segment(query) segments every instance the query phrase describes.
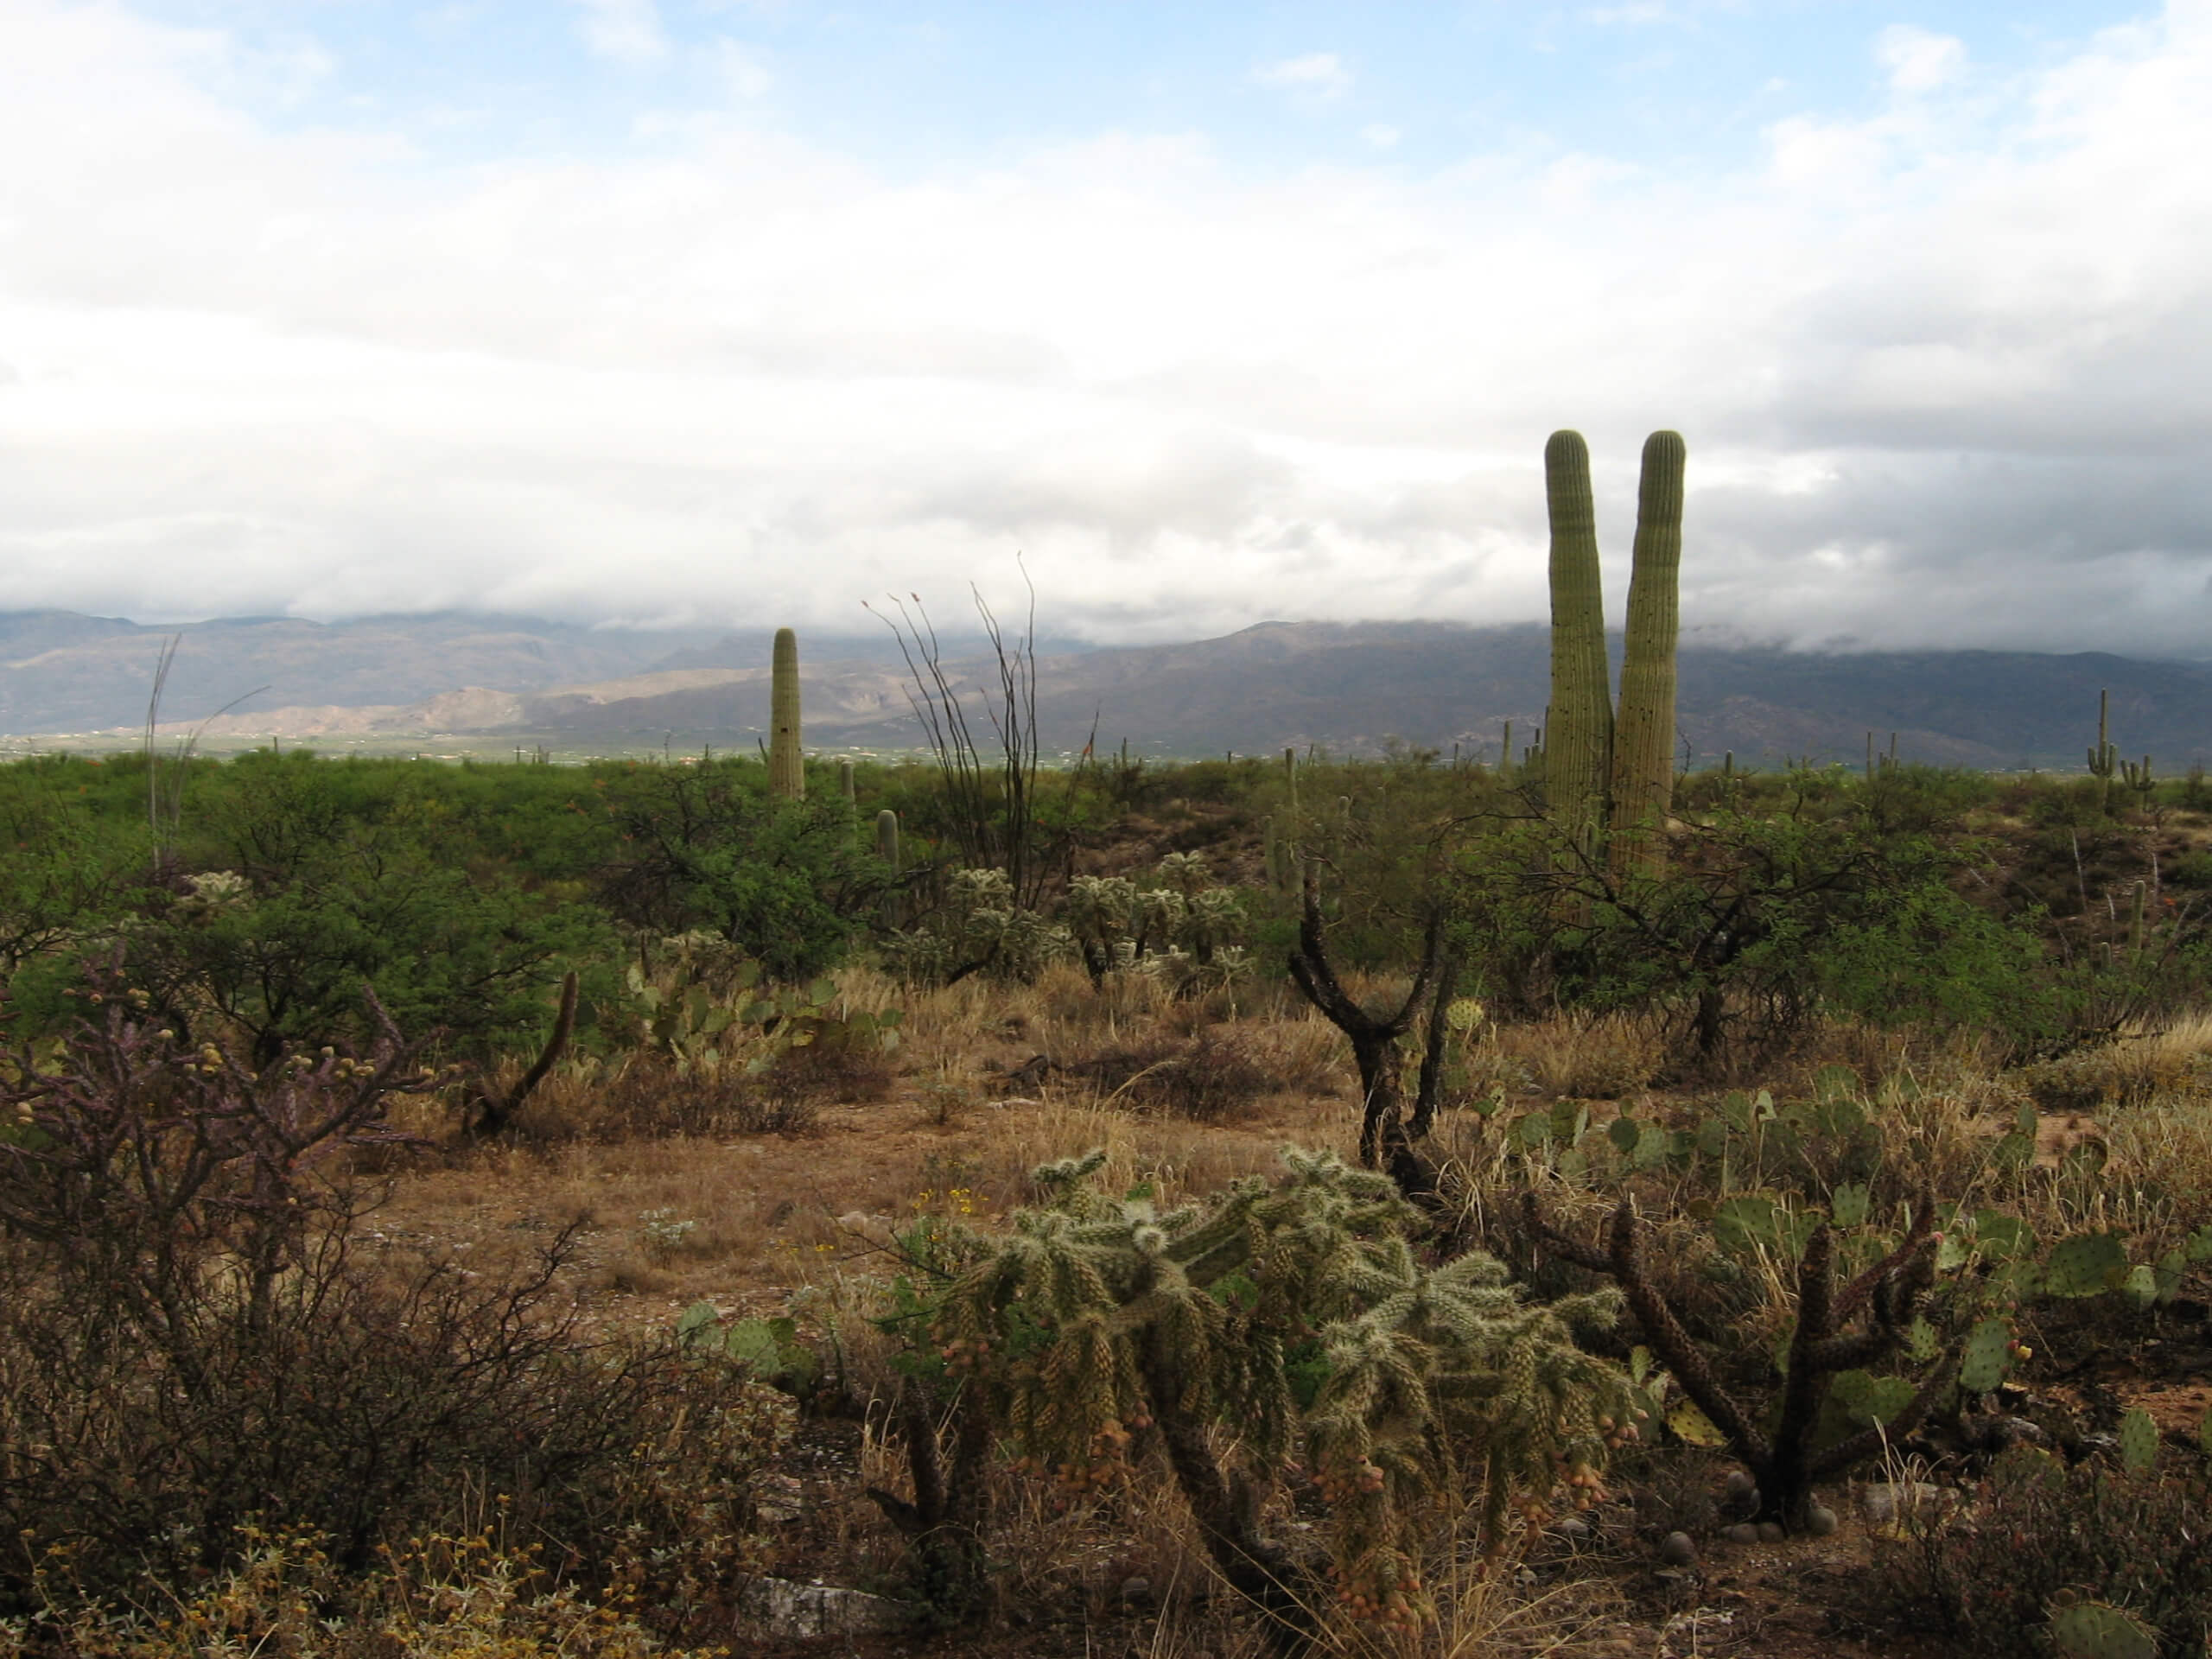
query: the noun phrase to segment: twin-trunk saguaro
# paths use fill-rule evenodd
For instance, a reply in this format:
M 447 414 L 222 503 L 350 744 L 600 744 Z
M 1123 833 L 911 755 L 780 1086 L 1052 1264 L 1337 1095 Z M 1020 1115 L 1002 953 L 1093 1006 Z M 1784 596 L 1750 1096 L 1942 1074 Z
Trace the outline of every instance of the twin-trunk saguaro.
M 1663 821 L 1671 806 L 1679 607 L 1678 589 L 1686 445 L 1674 431 L 1654 432 L 1643 447 L 1618 713 L 1612 707 L 1605 645 L 1600 571 L 1588 448 L 1580 433 L 1564 429 L 1553 435 L 1545 449 L 1552 609 L 1551 705 L 1545 730 L 1545 787 L 1554 813 L 1585 858 L 1595 862 L 1602 851 L 1611 871 L 1656 874 L 1663 861 Z

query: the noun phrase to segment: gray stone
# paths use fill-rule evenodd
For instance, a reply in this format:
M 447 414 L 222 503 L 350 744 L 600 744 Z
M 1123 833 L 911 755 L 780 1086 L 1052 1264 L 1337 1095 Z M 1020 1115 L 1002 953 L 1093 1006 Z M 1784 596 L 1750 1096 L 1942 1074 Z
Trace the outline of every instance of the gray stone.
M 909 1605 L 856 1590 L 763 1578 L 747 1586 L 740 1599 L 741 1619 L 757 1624 L 760 1632 L 782 1640 L 891 1633 L 909 1628 L 915 1619 L 915 1609 Z
M 1661 1544 L 1659 1553 L 1662 1560 L 1671 1567 L 1687 1567 L 1694 1564 L 1697 1559 L 1697 1551 L 1694 1542 L 1686 1532 L 1677 1530 L 1669 1533 Z
M 1769 1521 L 1758 1523 L 1757 1531 L 1758 1541 L 1764 1543 L 1778 1543 L 1784 1541 L 1787 1535 L 1784 1528 L 1778 1522 Z
M 1727 1542 L 1738 1545 L 1749 1545 L 1759 1542 L 1759 1529 L 1756 1524 L 1747 1522 L 1733 1524 L 1723 1529 L 1721 1535 Z

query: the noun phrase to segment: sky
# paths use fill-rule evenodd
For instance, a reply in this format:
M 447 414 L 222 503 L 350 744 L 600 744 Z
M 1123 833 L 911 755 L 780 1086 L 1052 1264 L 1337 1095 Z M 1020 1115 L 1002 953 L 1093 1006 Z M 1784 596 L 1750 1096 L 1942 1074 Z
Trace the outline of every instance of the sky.
M 1269 619 L 1532 621 L 1546 615 L 1541 451 L 1562 425 L 1591 441 L 1611 617 L 1624 613 L 1639 445 L 1662 426 L 1688 442 L 1682 619 L 1700 635 L 1828 647 L 1979 646 L 2212 658 L 2212 0 L 2151 8 L 2047 0 L 1620 0 L 1616 3 L 728 0 L 0 0 L 0 609 L 59 607 L 151 621 L 469 608 L 613 625 L 864 628 L 863 600 L 912 592 L 957 617 L 974 582 L 1004 610 L 1033 581 L 1042 632 L 1109 642 L 1196 639 Z

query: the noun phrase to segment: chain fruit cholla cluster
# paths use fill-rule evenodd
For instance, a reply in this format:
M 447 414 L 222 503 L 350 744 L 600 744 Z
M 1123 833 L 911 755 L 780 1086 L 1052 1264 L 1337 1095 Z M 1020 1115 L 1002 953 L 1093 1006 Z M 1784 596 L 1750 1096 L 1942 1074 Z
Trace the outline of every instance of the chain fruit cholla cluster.
M 1577 1347 L 1573 1330 L 1611 1321 L 1618 1304 L 1611 1292 L 1531 1305 L 1493 1257 L 1473 1252 L 1433 1268 L 1418 1262 L 1408 1240 L 1423 1222 L 1383 1176 L 1351 1167 L 1332 1154 L 1285 1150 L 1286 1181 L 1247 1180 L 1208 1200 L 1161 1212 L 1141 1192 L 1117 1198 L 1098 1189 L 1103 1152 L 1036 1171 L 1048 1202 L 1017 1214 L 938 1299 L 931 1334 L 939 1353 L 963 1382 L 963 1410 L 984 1412 L 1034 1466 L 1055 1470 L 1069 1500 L 1114 1481 L 1154 1449 L 1163 1455 L 1224 1576 L 1276 1618 L 1299 1623 L 1301 1572 L 1286 1551 L 1258 1531 L 1259 1497 L 1301 1461 L 1332 1509 L 1332 1572 L 1345 1605 L 1399 1625 L 1419 1617 L 1422 1595 L 1408 1536 L 1416 1500 L 1444 1481 L 1446 1459 L 1468 1456 L 1486 1478 L 1485 1541 L 1497 1546 L 1516 1499 L 1525 1514 L 1566 1484 L 1585 1500 L 1630 1416 L 1630 1385 L 1617 1368 Z M 1231 1461 L 1224 1464 L 1207 1431 L 1215 1423 L 1233 1427 Z

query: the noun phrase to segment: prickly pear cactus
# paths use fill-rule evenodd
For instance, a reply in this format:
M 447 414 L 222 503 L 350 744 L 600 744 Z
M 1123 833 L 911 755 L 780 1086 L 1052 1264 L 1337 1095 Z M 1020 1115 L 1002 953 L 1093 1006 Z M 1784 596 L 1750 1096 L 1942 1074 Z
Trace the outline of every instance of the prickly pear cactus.
M 2155 1463 L 2159 1442 L 2159 1433 L 2156 1421 L 2148 1412 L 2139 1407 L 2130 1409 L 2121 1419 L 2119 1432 L 2120 1446 L 2123 1465 L 2132 1473 L 2146 1474 Z
M 2060 1659 L 2158 1659 L 2160 1647 L 2156 1631 L 2135 1616 L 2109 1604 L 2087 1601 L 2054 1611 L 2048 1630 Z
M 1979 1320 L 1967 1338 L 1960 1376 L 1961 1387 L 1972 1395 L 1984 1393 L 1998 1387 L 2010 1372 L 2015 1345 L 2011 1321 L 1999 1316 Z

